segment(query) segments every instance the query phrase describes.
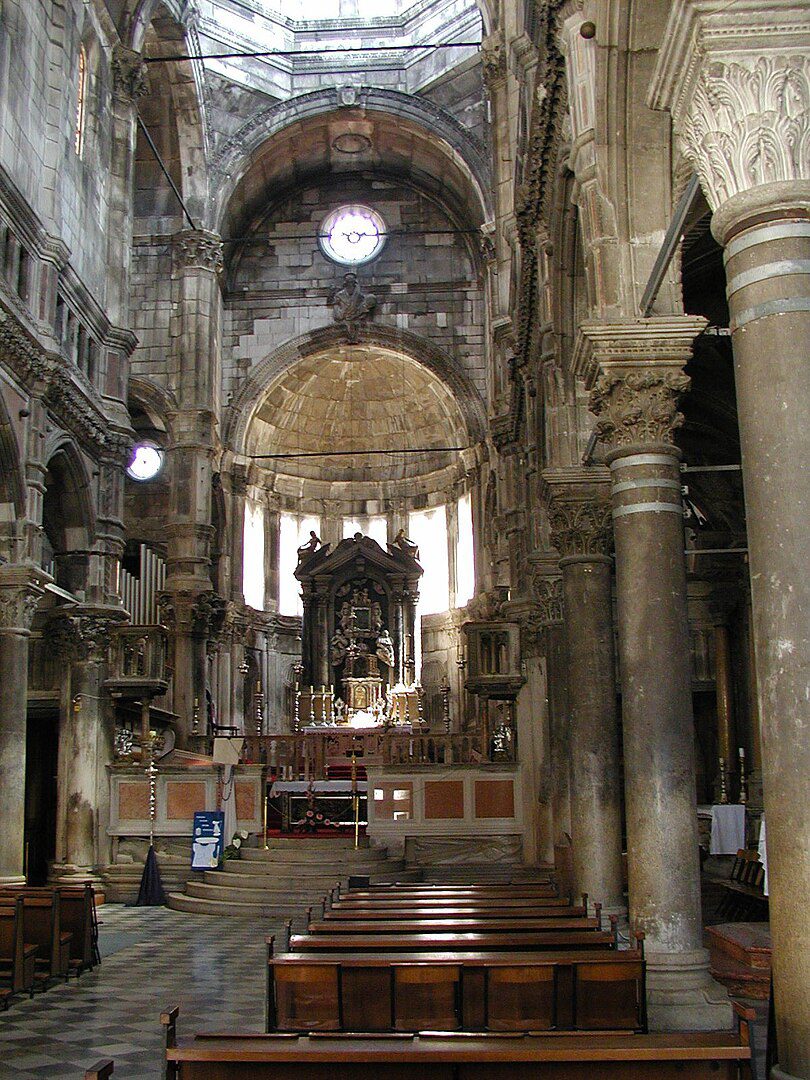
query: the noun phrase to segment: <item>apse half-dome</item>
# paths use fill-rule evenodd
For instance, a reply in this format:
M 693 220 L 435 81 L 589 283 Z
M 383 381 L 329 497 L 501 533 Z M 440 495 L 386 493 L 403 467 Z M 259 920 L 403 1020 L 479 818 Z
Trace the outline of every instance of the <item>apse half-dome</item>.
M 408 356 L 374 345 L 341 345 L 301 360 L 278 377 L 266 392 L 250 423 L 246 443 L 247 454 L 274 473 L 336 483 L 425 477 L 452 464 L 458 454 L 446 448 L 466 447 L 470 440 L 464 415 L 451 390 L 428 368 Z

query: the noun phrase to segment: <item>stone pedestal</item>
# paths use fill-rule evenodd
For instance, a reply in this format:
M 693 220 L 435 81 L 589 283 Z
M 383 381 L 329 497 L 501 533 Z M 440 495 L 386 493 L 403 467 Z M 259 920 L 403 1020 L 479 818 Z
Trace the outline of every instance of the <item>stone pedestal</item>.
M 28 646 L 31 626 L 39 599 L 42 594 L 41 582 L 48 579 L 42 572 L 25 565 L 4 565 L 0 570 L 0 807 L 3 826 L 0 836 L 0 885 L 24 884 L 24 852 L 28 663 Z
M 726 991 L 710 979 L 702 936 L 690 658 L 679 454 L 672 442 L 672 432 L 683 421 L 676 409 L 677 396 L 689 385 L 682 369 L 704 320 L 683 317 L 587 328 L 601 372 L 591 397 L 591 407 L 600 418 L 598 432 L 608 445 L 613 509 L 623 721 L 630 919 L 634 929 L 645 933 L 648 962 L 648 1009 L 652 1030 L 716 1029 L 732 1026 L 732 1012 Z
M 619 764 L 619 735 L 616 699 L 611 583 L 612 564 L 609 555 L 612 537 L 608 478 L 606 472 L 599 483 L 580 469 L 545 470 L 544 475 L 552 496 L 549 510 L 552 542 L 562 554 L 561 564 L 567 653 L 570 721 L 571 815 L 574 883 L 577 893 L 588 892 L 591 904 L 601 902 L 605 914 L 626 915 L 622 884 L 621 783 Z

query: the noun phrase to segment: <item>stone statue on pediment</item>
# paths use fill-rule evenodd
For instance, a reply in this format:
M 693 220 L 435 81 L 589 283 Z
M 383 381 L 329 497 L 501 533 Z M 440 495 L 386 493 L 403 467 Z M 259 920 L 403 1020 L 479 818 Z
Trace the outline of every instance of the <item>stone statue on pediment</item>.
M 333 308 L 333 318 L 335 322 L 342 325 L 346 332 L 348 342 L 357 341 L 359 327 L 362 322 L 367 319 L 376 306 L 377 301 L 375 295 L 363 293 L 357 282 L 357 276 L 353 272 L 349 272 L 344 275 L 344 286 L 335 292 L 330 301 Z

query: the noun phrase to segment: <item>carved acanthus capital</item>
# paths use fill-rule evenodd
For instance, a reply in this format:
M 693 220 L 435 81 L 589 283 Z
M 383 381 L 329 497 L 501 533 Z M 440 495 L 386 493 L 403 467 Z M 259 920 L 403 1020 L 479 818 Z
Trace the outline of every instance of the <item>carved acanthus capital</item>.
M 539 626 L 544 626 L 562 623 L 564 618 L 563 586 L 561 577 L 536 576 L 532 580 L 532 594 L 536 609 L 536 620 Z
M 26 567 L 21 573 L 11 572 L 15 568 L 3 567 L 4 573 L 0 574 L 0 631 L 10 631 L 25 632 L 30 631 L 42 591 L 36 580 L 28 575 Z
M 550 540 L 563 558 L 574 556 L 609 556 L 613 538 L 611 507 L 608 499 L 586 502 L 553 498 L 549 506 Z
M 175 234 L 173 238 L 173 264 L 175 271 L 198 269 L 217 274 L 224 268 L 222 240 L 218 234 L 203 229 L 188 229 Z
M 48 642 L 58 654 L 68 661 L 75 662 L 101 663 L 107 660 L 110 647 L 113 629 L 126 618 L 122 610 L 119 617 L 101 615 L 97 613 L 75 614 L 64 611 L 58 611 L 48 620 L 47 635 Z
M 674 431 L 683 424 L 684 418 L 677 408 L 679 398 L 689 387 L 690 380 L 681 369 L 631 367 L 620 371 L 615 369 L 599 376 L 590 396 L 590 408 L 598 417 L 597 430 L 601 440 L 614 448 L 639 445 L 672 443 Z
M 114 46 L 112 60 L 112 70 L 114 95 L 125 102 L 136 103 L 138 98 L 149 93 L 150 88 L 147 67 L 140 53 L 119 43 Z
M 729 4 L 724 0 L 681 0 L 672 4 L 648 98 L 650 107 L 669 110 L 685 151 L 700 178 L 703 190 L 713 211 L 733 197 L 764 185 L 810 180 L 810 70 L 808 17 L 800 4 L 784 0 L 764 0 L 756 4 Z
M 714 61 L 703 70 L 682 128 L 684 149 L 699 176 L 710 205 L 715 210 L 731 197 L 755 186 L 786 181 L 810 179 L 810 58 L 806 55 L 749 57 L 729 62 Z

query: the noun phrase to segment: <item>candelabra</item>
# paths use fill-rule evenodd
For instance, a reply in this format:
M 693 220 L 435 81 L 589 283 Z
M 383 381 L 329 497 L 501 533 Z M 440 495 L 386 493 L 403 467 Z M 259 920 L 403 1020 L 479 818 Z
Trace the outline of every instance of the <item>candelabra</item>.
M 443 674 L 440 690 L 442 701 L 442 712 L 446 734 L 450 735 L 451 731 L 450 698 L 451 690 L 449 682 L 446 674 Z
M 199 700 L 196 696 L 193 703 L 192 722 L 192 735 L 197 736 L 199 733 Z
M 150 737 L 146 742 L 145 750 L 147 754 L 148 762 L 147 767 L 145 771 L 148 779 L 149 789 L 150 844 L 152 848 L 154 844 L 154 832 L 156 813 L 156 781 L 158 770 L 155 764 L 154 755 L 154 741 L 150 730 Z
M 739 747 L 740 782 L 739 804 L 746 805 L 748 801 L 747 783 L 745 769 L 745 755 L 743 747 Z
M 263 696 L 261 680 L 257 680 L 256 686 L 255 703 L 255 714 L 256 732 L 257 736 L 261 736 L 263 732 Z
M 725 759 L 721 756 L 719 759 L 719 780 L 720 786 L 719 803 L 723 805 L 728 804 L 728 796 L 726 776 L 726 766 Z
M 300 679 L 303 672 L 303 664 L 297 663 L 294 667 L 295 681 L 293 730 L 297 733 L 300 728 L 300 699 L 301 695 L 300 688 Z

